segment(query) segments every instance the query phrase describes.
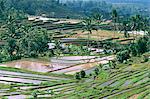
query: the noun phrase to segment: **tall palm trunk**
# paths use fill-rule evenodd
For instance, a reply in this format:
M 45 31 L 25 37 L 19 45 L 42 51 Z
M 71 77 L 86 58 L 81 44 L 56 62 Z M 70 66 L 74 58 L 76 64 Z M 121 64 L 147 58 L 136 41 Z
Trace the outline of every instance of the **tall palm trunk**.
M 115 36 L 116 30 L 116 24 L 114 22 L 114 39 L 116 35 Z
M 87 47 L 89 47 L 89 41 L 90 37 L 88 32 L 88 38 Z
M 99 40 L 100 42 L 99 36 L 97 31 L 97 36 L 98 38 L 97 43 L 97 47 L 99 50 L 99 44 L 100 46 Z
M 90 45 L 90 34 L 92 34 L 92 31 L 89 31 L 88 34 L 88 39 L 87 46 L 89 49 Z

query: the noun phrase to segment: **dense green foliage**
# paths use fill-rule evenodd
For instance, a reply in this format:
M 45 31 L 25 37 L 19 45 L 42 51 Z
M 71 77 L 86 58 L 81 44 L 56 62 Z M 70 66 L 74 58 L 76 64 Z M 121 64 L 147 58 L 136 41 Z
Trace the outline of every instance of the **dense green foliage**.
M 3 62 L 10 61 L 22 58 L 27 58 L 31 59 L 31 57 L 35 58 L 47 56 L 57 56 L 63 56 L 67 55 L 78 56 L 90 56 L 91 54 L 96 58 L 90 59 L 81 59 L 79 63 L 83 65 L 81 61 L 85 61 L 85 65 L 83 69 L 89 68 L 93 64 L 97 64 L 97 67 L 94 67 L 86 71 L 82 70 L 74 75 L 76 80 L 71 79 L 72 76 L 66 75 L 66 78 L 63 77 L 66 73 L 56 76 L 58 77 L 50 77 L 56 74 L 48 73 L 41 73 L 44 77 L 40 77 L 40 73 L 37 73 L 32 72 L 15 68 L 5 67 L 0 66 L 0 70 L 14 72 L 10 75 L 6 73 L 4 76 L 11 78 L 13 83 L 14 83 L 13 79 L 18 77 L 20 79 L 27 79 L 28 81 L 32 80 L 37 82 L 42 81 L 38 84 L 34 84 L 29 82 L 30 84 L 23 83 L 18 81 L 21 85 L 11 84 L 7 87 L 0 84 L 0 87 L 6 88 L 10 87 L 11 90 L 6 91 L 4 91 L 8 93 L 1 96 L 7 96 L 11 95 L 10 91 L 15 87 L 15 90 L 13 90 L 13 95 L 15 91 L 19 95 L 30 95 L 34 98 L 44 98 L 42 97 L 66 99 L 69 98 L 74 99 L 91 98 L 89 99 L 98 98 L 109 98 L 110 96 L 117 99 L 128 98 L 134 94 L 142 92 L 145 93 L 140 96 L 143 97 L 150 91 L 146 91 L 149 89 L 149 68 L 150 36 L 150 30 L 149 19 L 144 17 L 140 15 L 136 15 L 128 18 L 124 17 L 121 18 L 119 9 L 113 9 L 111 13 L 107 10 L 113 6 L 104 2 L 91 2 L 93 1 L 83 2 L 79 1 L 74 3 L 70 2 L 63 5 L 59 3 L 59 0 L 48 0 L 43 3 L 42 0 L 9 0 L 6 5 L 4 0 L 0 0 L 0 38 L 1 42 L 0 49 L 0 63 Z M 126 44 L 121 44 L 114 40 L 116 34 L 114 34 L 114 38 L 109 38 L 109 40 L 99 41 L 94 40 L 90 40 L 90 37 L 93 32 L 93 30 L 97 30 L 99 26 L 103 23 L 102 15 L 96 13 L 93 17 L 89 17 L 82 22 L 83 27 L 82 30 L 88 32 L 86 35 L 88 35 L 88 40 L 85 40 L 86 46 L 80 46 L 82 45 L 79 41 L 78 45 L 74 43 L 69 44 L 64 47 L 60 41 L 58 41 L 52 37 L 53 33 L 48 32 L 48 30 L 36 26 L 32 24 L 26 20 L 26 16 L 23 12 L 30 14 L 40 15 L 45 13 L 54 17 L 59 16 L 55 12 L 59 13 L 58 9 L 62 8 L 62 13 L 65 11 L 67 6 L 76 11 L 80 9 L 81 13 L 84 9 L 85 10 L 84 14 L 89 14 L 95 11 L 102 10 L 98 12 L 102 12 L 104 19 L 112 19 L 109 25 L 113 25 L 114 33 L 119 30 L 124 32 L 125 39 L 130 36 L 127 31 L 144 31 L 145 34 L 142 35 L 134 34 L 132 41 Z M 77 71 L 81 69 L 75 68 L 75 65 L 80 66 L 76 64 L 72 65 L 71 61 L 62 64 L 68 65 L 60 69 L 54 71 L 58 72 L 65 69 L 69 69 L 72 73 L 73 69 Z M 48 42 L 56 44 L 55 48 L 51 50 L 48 50 Z M 98 51 L 101 48 L 105 50 L 99 53 Z M 15 72 L 22 72 L 22 74 L 17 75 Z M 91 52 L 92 48 L 97 51 L 97 52 L 92 51 Z M 64 61 L 60 58 L 58 62 L 60 65 L 59 61 Z M 108 16 L 107 17 L 108 13 L 113 15 Z M 35 76 L 32 76 L 34 74 L 39 74 Z M 80 3 L 79 7 L 76 6 Z M 106 6 L 108 9 L 103 8 Z M 114 59 L 115 55 L 117 60 Z M 53 38 L 54 42 L 51 42 Z M 126 15 L 128 12 L 125 11 Z M 95 46 L 93 48 L 92 44 Z M 23 73 L 26 73 L 24 76 Z M 29 74 L 30 76 L 26 76 Z M 49 77 L 45 77 L 47 75 Z M 72 13 L 66 14 L 67 15 Z
M 145 16 L 149 16 L 149 11 L 150 13 L 149 7 L 147 2 L 142 3 L 140 2 L 133 2 L 133 4 L 129 2 L 129 4 L 125 2 L 115 1 L 115 3 L 110 1 L 105 0 L 101 1 L 88 0 L 84 1 L 83 0 L 71 1 L 69 0 L 66 2 L 59 0 L 21 0 L 5 0 L 7 3 L 7 7 L 12 7 L 18 10 L 20 10 L 28 14 L 33 15 L 41 15 L 46 14 L 47 16 L 54 17 L 62 17 L 71 18 L 69 17 L 77 18 L 81 18 L 87 16 L 88 16 L 92 13 L 101 13 L 104 17 L 105 18 L 110 19 L 111 17 L 111 9 L 116 8 L 119 14 L 119 15 L 123 16 L 128 17 L 136 13 L 136 14 L 140 14 Z
M 122 61 L 129 59 L 130 57 L 128 50 L 123 50 L 125 51 L 118 52 L 117 57 L 118 61 L 122 63 L 124 62 Z
M 76 0 L 78 1 L 71 0 L 67 0 L 65 3 L 66 5 L 75 11 L 79 11 L 84 14 L 86 15 L 90 15 L 91 13 L 96 12 L 100 13 L 106 18 L 111 18 L 111 9 L 113 8 L 117 9 L 118 12 L 120 16 L 130 17 L 131 16 L 135 14 L 140 14 L 145 16 L 149 16 L 150 9 L 149 8 L 149 1 L 147 0 L 146 1 L 140 0 L 136 1 L 138 0 L 85 0 L 87 1 L 81 0 Z
M 10 8 L 15 8 L 16 10 L 20 10 L 27 14 L 32 15 L 46 15 L 50 17 L 65 17 L 65 18 L 69 16 L 70 17 L 78 17 L 78 14 L 77 14 L 73 12 L 64 5 L 60 4 L 59 1 L 60 0 L 43 0 L 45 1 L 41 0 L 5 0 L 7 5 L 6 6 Z
M 48 48 L 47 44 L 50 40 L 50 38 L 46 30 L 45 30 L 41 28 L 33 27 L 32 24 L 29 23 L 24 20 L 24 19 L 26 16 L 22 13 L 19 12 L 15 9 L 11 8 L 7 8 L 4 2 L 2 0 L 0 4 L 0 7 L 2 12 L 1 15 L 2 16 L 0 20 L 1 20 L 1 29 L 3 30 L 0 34 L 0 40 L 5 44 L 1 45 L 0 53 L 1 57 L 1 62 L 6 61 L 14 60 L 15 59 L 19 59 L 22 57 L 36 57 L 40 54 L 42 54 L 48 50 Z

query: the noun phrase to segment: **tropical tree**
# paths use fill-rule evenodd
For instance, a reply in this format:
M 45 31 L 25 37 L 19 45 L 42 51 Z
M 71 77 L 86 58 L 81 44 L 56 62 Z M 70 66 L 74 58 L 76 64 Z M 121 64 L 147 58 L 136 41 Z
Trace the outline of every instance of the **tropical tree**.
M 115 38 L 115 33 L 117 29 L 118 16 L 117 10 L 115 9 L 113 9 L 112 12 L 112 18 L 114 30 L 114 36 Z
M 117 60 L 121 63 L 122 63 L 128 59 L 130 58 L 130 54 L 128 50 L 123 50 L 125 51 L 121 51 L 117 53 Z
M 87 31 L 88 33 L 88 38 L 87 47 L 89 47 L 90 43 L 90 35 L 91 35 L 93 30 L 97 30 L 92 23 L 92 19 L 91 18 L 87 18 L 82 22 L 83 26 L 83 32 Z
M 147 48 L 150 53 L 150 38 L 147 43 Z
M 128 18 L 126 21 L 125 19 L 122 23 L 120 32 L 121 31 L 125 32 L 124 33 L 124 37 L 128 38 L 129 36 L 129 32 L 128 34 L 129 27 L 130 29 Z
M 81 78 L 80 73 L 78 71 L 75 75 L 75 79 L 80 80 Z
M 148 51 L 147 44 L 147 43 L 149 40 L 149 38 L 147 37 L 140 37 L 137 41 L 136 45 L 138 46 L 136 46 L 138 53 L 138 54 L 142 54 Z
M 92 16 L 92 17 L 95 25 L 99 26 L 99 24 L 100 26 L 103 21 L 102 19 L 103 17 L 101 14 L 97 13 Z M 102 39 L 98 37 L 100 37 L 98 33 L 100 32 L 97 32 L 97 36 L 98 38 L 97 43 L 98 49 L 100 44 L 99 39 Z M 99 28 L 99 27 L 98 26 L 98 28 Z
M 130 44 L 129 46 L 129 50 L 132 56 L 137 56 L 138 52 L 136 44 Z
M 18 38 L 18 43 L 20 50 L 21 54 L 26 55 L 31 57 L 32 56 L 38 56 L 38 54 L 40 54 L 46 51 L 47 51 L 48 48 L 47 45 L 50 40 L 48 35 L 46 31 L 47 30 L 41 29 L 43 28 L 38 28 L 34 27 L 31 25 L 27 23 L 23 25 L 20 30 L 21 34 L 21 38 L 19 40 Z
M 149 28 L 145 31 L 147 31 L 146 35 L 148 35 L 146 36 L 150 38 L 150 28 Z
M 132 33 L 135 40 L 134 33 L 135 29 L 136 31 L 136 23 L 137 25 L 136 21 L 137 23 L 136 18 L 137 17 L 133 16 L 130 18 L 131 26 L 131 31 L 134 31 Z M 134 43 L 134 40 L 133 41 Z
M 96 75 L 98 75 L 100 71 L 98 68 L 97 69 L 96 67 L 94 71 Z
M 2 34 L 1 32 L 1 40 L 6 42 L 5 45 L 6 49 L 11 56 L 12 58 L 13 59 L 15 55 L 14 52 L 16 52 L 17 49 L 18 51 L 17 40 L 19 37 L 20 39 L 20 35 L 18 31 L 19 27 L 18 23 L 16 22 L 17 18 L 16 20 L 17 15 L 15 14 L 14 10 L 9 10 L 11 11 L 7 13 L 9 13 L 6 19 L 5 26 L 5 30 Z
M 86 74 L 84 70 L 83 70 L 80 72 L 81 78 L 85 78 Z
M 148 21 L 147 21 L 146 17 L 145 19 L 140 15 L 134 15 L 136 16 L 132 16 L 130 19 L 131 25 L 130 23 L 131 27 L 131 31 L 134 31 L 132 32 L 133 34 L 134 39 L 137 38 L 137 31 L 143 30 L 144 32 L 146 30 Z M 135 38 L 134 32 L 136 32 L 136 36 Z
M 95 24 L 100 25 L 103 21 L 102 20 L 103 16 L 101 14 L 97 13 L 95 13 L 94 15 L 93 13 L 92 19 L 94 20 Z
M 26 56 L 31 56 L 31 48 L 34 46 L 32 44 L 37 42 L 34 41 L 35 37 L 34 34 L 35 30 L 34 29 L 31 25 L 27 24 L 23 25 L 20 29 L 21 37 L 18 41 L 18 44 L 20 48 L 20 51 L 19 51 L 22 55 L 23 56 L 28 55 Z
M 148 51 L 150 51 L 150 27 L 147 31 L 147 34 L 146 34 L 149 39 L 148 38 L 147 47 Z

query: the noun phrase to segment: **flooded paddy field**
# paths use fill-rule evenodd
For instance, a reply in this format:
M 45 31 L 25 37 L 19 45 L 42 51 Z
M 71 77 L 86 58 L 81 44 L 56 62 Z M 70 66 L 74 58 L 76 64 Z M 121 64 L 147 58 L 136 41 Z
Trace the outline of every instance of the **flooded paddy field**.
M 32 60 L 33 59 L 19 60 L 10 62 L 2 64 L 1 65 L 1 66 L 10 67 L 18 68 L 37 72 L 42 72 L 46 73 L 46 72 L 63 73 L 67 73 L 65 74 L 72 72 L 73 72 L 73 75 L 76 71 L 87 70 L 88 70 L 92 68 L 97 64 L 100 62 L 101 63 L 107 63 L 109 59 L 110 60 L 113 60 L 113 56 L 104 57 L 88 56 L 68 56 L 64 57 L 60 57 L 56 58 L 56 57 L 51 58 L 50 62 L 35 60 L 36 59 Z

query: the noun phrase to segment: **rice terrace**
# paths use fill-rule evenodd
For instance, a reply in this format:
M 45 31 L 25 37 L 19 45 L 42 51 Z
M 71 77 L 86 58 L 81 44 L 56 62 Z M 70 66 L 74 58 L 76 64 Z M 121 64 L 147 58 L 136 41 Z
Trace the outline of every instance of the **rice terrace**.
M 150 99 L 150 0 L 0 0 L 0 99 Z

